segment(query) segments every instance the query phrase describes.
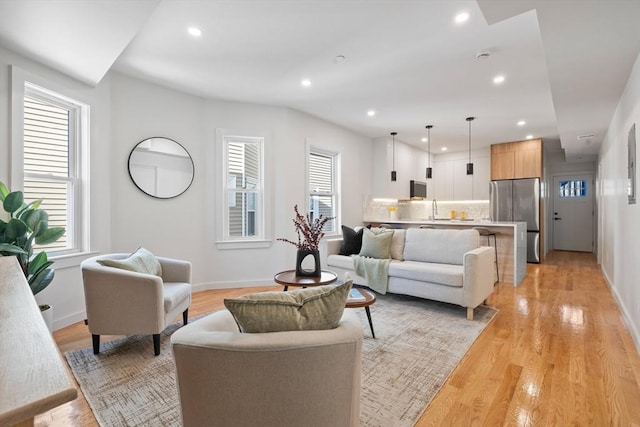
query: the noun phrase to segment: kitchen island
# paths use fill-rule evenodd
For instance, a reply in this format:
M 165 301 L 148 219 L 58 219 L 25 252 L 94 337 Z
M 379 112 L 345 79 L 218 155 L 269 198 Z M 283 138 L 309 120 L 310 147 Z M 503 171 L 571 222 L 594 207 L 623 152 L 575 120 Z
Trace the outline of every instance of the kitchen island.
M 399 220 L 365 221 L 365 225 L 371 224 L 377 226 L 382 223 L 388 224 L 395 228 L 405 228 L 418 227 L 422 225 L 430 225 L 438 229 L 464 229 L 476 227 L 484 227 L 496 233 L 499 273 L 501 282 L 512 283 L 514 287 L 519 285 L 527 274 L 527 222 L 515 222 L 480 220 L 463 220 L 437 219 L 435 220 Z M 485 238 L 481 237 L 481 245 L 487 245 Z M 493 244 L 493 238 L 490 243 Z

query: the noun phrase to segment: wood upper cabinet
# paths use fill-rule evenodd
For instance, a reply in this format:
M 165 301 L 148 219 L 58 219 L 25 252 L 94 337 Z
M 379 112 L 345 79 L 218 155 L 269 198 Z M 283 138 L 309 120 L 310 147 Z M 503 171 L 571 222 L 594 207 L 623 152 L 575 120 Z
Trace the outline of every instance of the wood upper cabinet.
M 498 144 L 491 145 L 491 180 L 512 179 L 542 177 L 542 139 L 530 140 Z

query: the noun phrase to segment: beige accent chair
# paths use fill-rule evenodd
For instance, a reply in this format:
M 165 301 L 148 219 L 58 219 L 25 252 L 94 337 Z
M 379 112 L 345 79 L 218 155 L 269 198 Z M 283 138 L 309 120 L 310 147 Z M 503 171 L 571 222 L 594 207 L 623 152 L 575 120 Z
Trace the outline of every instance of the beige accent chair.
M 261 333 L 240 333 L 233 317 L 229 311 L 223 309 L 174 332 L 171 339 L 184 427 L 198 427 L 206 425 L 280 427 L 284 426 L 335 427 L 358 426 L 360 416 L 362 325 L 353 311 L 345 311 L 336 329 Z
M 191 262 L 158 257 L 162 270 L 162 277 L 134 272 L 118 268 L 105 266 L 98 263 L 97 259 L 125 259 L 131 254 L 119 253 L 98 256 L 87 259 L 81 265 L 84 288 L 88 326 L 92 336 L 94 354 L 98 354 L 100 349 L 100 335 L 122 335 L 149 334 L 153 335 L 154 355 L 160 355 L 160 333 L 182 313 L 184 326 L 188 320 L 188 311 L 191 301 Z

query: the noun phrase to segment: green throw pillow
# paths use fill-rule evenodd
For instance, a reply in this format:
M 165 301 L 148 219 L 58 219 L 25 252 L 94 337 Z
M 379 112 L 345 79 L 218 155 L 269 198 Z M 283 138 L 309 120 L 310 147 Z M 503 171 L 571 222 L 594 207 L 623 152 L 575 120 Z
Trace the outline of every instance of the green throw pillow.
M 159 276 L 162 277 L 162 269 L 159 261 L 151 252 L 142 247 L 140 247 L 126 259 L 115 260 L 113 259 L 107 259 L 97 260 L 98 263 L 104 266 L 109 266 L 135 272 Z
M 295 290 L 286 292 L 278 291 L 249 294 L 238 298 L 230 299 L 224 299 L 224 305 L 232 314 L 238 325 L 240 332 L 255 333 L 306 330 L 317 330 L 332 329 L 337 327 L 344 311 L 346 300 L 352 286 L 352 280 L 339 285 L 326 285 Z
M 390 247 L 393 236 L 393 231 L 382 232 L 377 234 L 365 228 L 363 236 L 362 247 L 359 254 L 361 256 L 382 259 L 390 259 Z

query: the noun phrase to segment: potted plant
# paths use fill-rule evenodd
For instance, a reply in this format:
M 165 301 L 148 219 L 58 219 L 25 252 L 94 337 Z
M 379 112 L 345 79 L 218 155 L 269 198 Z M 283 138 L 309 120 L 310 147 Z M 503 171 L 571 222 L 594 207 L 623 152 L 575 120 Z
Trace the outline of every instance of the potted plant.
M 292 244 L 298 248 L 296 264 L 296 276 L 306 276 L 321 277 L 321 272 L 319 250 L 319 245 L 322 238 L 325 234 L 322 230 L 325 224 L 334 218 L 321 215 L 312 221 L 308 213 L 306 217 L 299 213 L 298 206 L 296 204 L 294 208 L 296 215 L 293 221 L 298 238 L 296 242 L 283 238 L 276 239 L 282 241 Z M 302 265 L 303 261 L 310 254 L 314 260 L 314 270 L 303 269 Z
M 50 267 L 54 262 L 49 260 L 44 250 L 34 254 L 34 244 L 44 245 L 56 242 L 65 232 L 65 227 L 48 227 L 48 213 L 44 210 L 39 208 L 43 199 L 34 201 L 28 204 L 24 203 L 24 194 L 20 191 L 10 192 L 4 183 L 0 182 L 0 200 L 8 217 L 8 221 L 0 220 L 0 256 L 16 256 L 34 296 L 46 288 L 54 278 L 54 270 Z M 40 306 L 42 312 L 49 306 Z

